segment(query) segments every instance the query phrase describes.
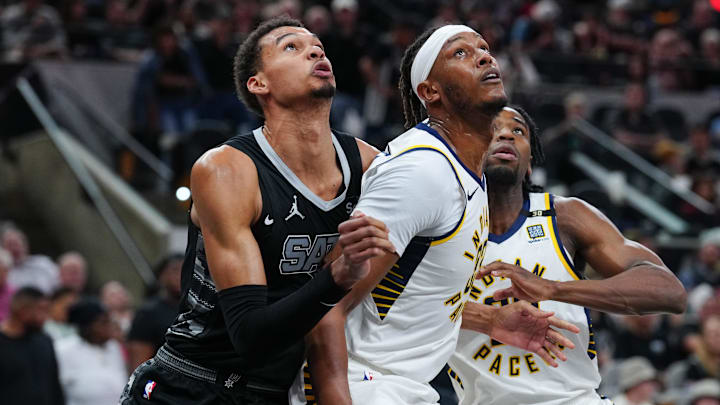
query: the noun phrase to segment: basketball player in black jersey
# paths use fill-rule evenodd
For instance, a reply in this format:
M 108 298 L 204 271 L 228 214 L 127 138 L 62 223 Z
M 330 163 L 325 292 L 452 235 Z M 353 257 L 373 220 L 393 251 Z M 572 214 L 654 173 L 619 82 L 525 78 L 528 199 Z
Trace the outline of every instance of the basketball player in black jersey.
M 338 226 L 348 218 L 360 194 L 360 176 L 378 151 L 359 140 L 330 132 L 329 114 L 336 81 L 319 39 L 296 21 L 284 18 L 267 21 L 252 32 L 240 48 L 235 61 L 235 77 L 238 91 L 246 105 L 264 118 L 264 125 L 249 134 L 239 135 L 202 156 L 193 167 L 191 178 L 193 204 L 190 213 L 188 244 L 182 274 L 182 298 L 178 316 L 166 333 L 166 343 L 153 358 L 135 370 L 121 399 L 121 404 L 287 404 L 287 393 L 304 359 L 303 337 L 346 292 L 369 271 L 369 259 L 392 249 L 384 224 L 365 216 L 343 225 L 344 237 L 339 241 Z M 326 254 L 337 244 L 342 244 L 342 255 L 332 263 L 323 265 Z

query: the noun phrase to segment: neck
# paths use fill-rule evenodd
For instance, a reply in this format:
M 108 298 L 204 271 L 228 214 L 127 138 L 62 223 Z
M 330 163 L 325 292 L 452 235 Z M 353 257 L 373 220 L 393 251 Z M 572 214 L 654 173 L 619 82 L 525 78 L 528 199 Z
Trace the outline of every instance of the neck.
M 429 125 L 435 129 L 451 146 L 464 165 L 481 177 L 484 159 L 493 136 L 491 124 L 494 116 L 486 113 L 477 111 L 458 113 L 451 113 L 442 110 L 437 111 L 429 105 Z
M 505 233 L 515 221 L 522 208 L 524 200 L 521 183 L 508 186 L 506 185 L 492 184 L 488 183 L 488 199 L 490 212 L 492 212 L 490 228 L 490 232 L 496 235 L 500 235 Z
M 0 324 L 0 329 L 3 333 L 12 338 L 22 337 L 25 334 L 26 330 L 22 323 L 15 319 L 15 318 L 11 316 Z
M 287 166 L 299 177 L 306 175 L 320 174 L 327 171 L 329 167 L 335 167 L 335 152 L 332 141 L 329 119 L 330 103 L 323 100 L 317 102 L 323 101 L 319 109 L 317 103 L 309 102 L 307 107 L 295 110 L 270 106 L 265 111 L 266 120 L 263 130 L 265 136 L 269 143 Z

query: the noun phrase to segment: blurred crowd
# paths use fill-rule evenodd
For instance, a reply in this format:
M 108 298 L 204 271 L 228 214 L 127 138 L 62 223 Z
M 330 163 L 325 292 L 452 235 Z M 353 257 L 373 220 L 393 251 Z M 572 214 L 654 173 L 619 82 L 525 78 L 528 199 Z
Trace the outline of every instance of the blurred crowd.
M 611 133 L 619 141 L 676 177 L 678 187 L 687 187 L 717 205 L 717 184 L 709 179 L 718 167 L 717 147 L 720 142 L 720 104 L 706 116 L 689 122 L 684 110 L 663 108 L 663 96 L 691 92 L 720 96 L 720 13 L 712 8 L 709 0 L 617 0 L 595 1 L 545 0 L 511 0 L 499 2 L 486 0 L 272 0 L 4 0 L 0 2 L 0 55 L 5 62 L 34 60 L 41 57 L 68 60 L 92 59 L 136 64 L 140 68 L 135 82 L 126 86 L 132 93 L 132 133 L 146 146 L 173 167 L 181 183 L 191 165 L 203 151 L 236 133 L 259 126 L 258 118 L 244 108 L 235 95 L 232 63 L 237 46 L 260 21 L 283 13 L 303 21 L 321 39 L 334 68 L 338 88 L 331 117 L 334 128 L 362 138 L 380 148 L 402 131 L 402 106 L 397 88 L 399 62 L 406 47 L 426 28 L 445 23 L 465 23 L 484 35 L 500 64 L 508 93 L 538 119 L 542 131 L 551 128 L 560 152 L 577 146 L 562 124 L 579 115 Z M 519 91 L 554 84 L 626 89 L 625 103 L 593 106 L 593 111 L 583 110 L 582 90 L 563 107 L 561 101 L 543 104 Z M 121 175 L 139 184 L 145 179 L 127 150 L 118 152 Z M 576 180 L 562 177 L 564 159 L 548 159 L 549 183 Z M 698 162 L 714 171 L 696 175 Z M 699 150 L 704 151 L 701 157 L 689 158 Z
M 694 225 L 692 235 L 700 235 L 699 247 L 671 257 L 655 245 L 635 213 L 626 213 L 608 193 L 601 193 L 567 158 L 579 150 L 614 168 L 627 169 L 580 136 L 574 125 L 579 117 L 593 123 L 625 147 L 668 174 L 672 189 L 692 191 L 718 209 L 720 205 L 720 13 L 706 0 L 609 0 L 605 1 L 523 0 L 492 1 L 372 0 L 227 0 L 0 0 L 0 58 L 7 63 L 48 58 L 67 60 L 93 59 L 138 65 L 136 81 L 126 86 L 132 93 L 132 135 L 174 168 L 181 183 L 193 161 L 204 151 L 236 133 L 254 128 L 260 123 L 236 98 L 232 64 L 237 46 L 259 21 L 284 13 L 303 21 L 322 40 L 338 84 L 331 117 L 333 127 L 360 137 L 380 148 L 403 131 L 402 105 L 397 88 L 400 60 L 406 47 L 427 27 L 460 21 L 482 32 L 501 66 L 508 95 L 534 116 L 542 131 L 546 153 L 546 167 L 534 172 L 534 182 L 584 198 L 601 208 L 625 233 L 639 232 L 636 238 L 662 256 L 688 289 L 690 301 L 686 315 L 613 316 L 592 314 L 604 382 L 600 393 L 615 396 L 617 405 L 633 404 L 720 405 L 720 230 L 720 217 L 650 188 L 642 190 Z M 102 404 L 116 401 L 131 369 L 153 355 L 176 311 L 181 257 L 172 256 L 156 266 L 157 285 L 143 297 L 132 297 L 123 285 L 113 281 L 91 290 L 87 285 L 89 270 L 81 253 L 68 252 L 55 259 L 33 253 L 23 231 L 8 224 L 0 232 L 0 358 L 13 353 L 46 353 L 20 360 L 57 362 L 56 373 L 47 372 L 46 392 L 63 392 L 69 404 Z M 717 104 L 699 119 L 690 120 L 688 111 L 663 105 L 663 98 L 679 94 L 709 95 Z M 550 84 L 575 87 L 558 96 L 559 102 L 536 104 L 526 90 Z M 622 102 L 597 105 L 590 101 L 593 85 L 622 91 Z M 130 156 L 120 151 L 121 175 L 131 182 L 142 183 L 142 172 Z M 22 372 L 13 379 L 0 378 L 0 392 L 18 391 Z M 628 173 L 627 182 L 640 186 L 647 181 Z M 38 339 L 32 331 L 40 328 L 50 337 Z
M 134 297 L 119 281 L 108 281 L 95 290 L 88 287 L 89 266 L 82 254 L 74 251 L 64 253 L 55 260 L 42 254 L 31 254 L 28 238 L 23 231 L 8 223 L 2 226 L 0 232 L 0 359 L 0 392 L 7 403 L 90 405 L 116 404 L 132 370 L 153 356 L 163 343 L 165 331 L 176 315 L 180 296 L 180 279 L 182 256 L 168 256 L 155 267 L 156 285 L 149 287 L 143 297 Z

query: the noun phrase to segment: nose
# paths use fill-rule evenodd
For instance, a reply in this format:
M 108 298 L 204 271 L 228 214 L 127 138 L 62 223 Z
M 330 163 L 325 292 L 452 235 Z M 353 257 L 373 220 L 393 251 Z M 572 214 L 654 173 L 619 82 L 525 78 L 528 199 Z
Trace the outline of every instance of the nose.
M 481 51 L 478 58 L 477 65 L 479 67 L 486 65 L 493 65 L 495 61 L 491 54 L 489 52 L 480 50 Z
M 321 47 L 316 46 L 312 46 L 310 49 L 309 54 L 309 58 L 312 59 L 320 59 L 324 58 L 325 54 Z
M 514 143 L 515 137 L 511 130 L 505 128 L 501 128 L 497 133 L 496 138 L 500 141 L 509 141 Z

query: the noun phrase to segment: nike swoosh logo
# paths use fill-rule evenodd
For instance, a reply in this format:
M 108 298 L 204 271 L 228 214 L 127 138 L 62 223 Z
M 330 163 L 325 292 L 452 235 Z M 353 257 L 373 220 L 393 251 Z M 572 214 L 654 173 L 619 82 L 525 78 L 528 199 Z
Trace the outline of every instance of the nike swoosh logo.
M 473 197 L 479 188 L 480 187 L 476 188 L 471 194 L 468 194 L 468 201 L 470 201 Z
M 274 222 L 274 220 L 269 217 L 269 215 L 268 214 L 264 220 L 264 224 L 270 226 L 268 225 L 272 225 Z

